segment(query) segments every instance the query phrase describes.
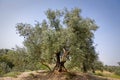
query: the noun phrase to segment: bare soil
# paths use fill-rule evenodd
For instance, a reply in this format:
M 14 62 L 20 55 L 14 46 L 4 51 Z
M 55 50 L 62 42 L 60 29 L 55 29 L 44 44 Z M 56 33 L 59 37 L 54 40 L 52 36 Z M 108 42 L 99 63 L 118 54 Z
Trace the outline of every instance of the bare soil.
M 86 73 L 82 73 L 72 72 L 56 73 L 46 71 L 42 70 L 38 70 L 40 71 L 36 71 L 24 72 L 17 76 L 17 78 L 9 77 L 1 77 L 0 80 L 120 80 L 120 79 L 116 79 L 108 78 L 101 77 Z

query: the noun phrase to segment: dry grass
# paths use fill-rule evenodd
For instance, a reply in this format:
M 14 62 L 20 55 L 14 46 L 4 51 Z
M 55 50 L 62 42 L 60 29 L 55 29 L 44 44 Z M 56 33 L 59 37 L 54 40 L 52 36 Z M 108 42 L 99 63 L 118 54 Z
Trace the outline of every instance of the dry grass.
M 92 74 L 87 73 L 73 72 L 65 72 L 57 74 L 52 72 L 49 72 L 41 70 L 40 71 L 36 71 L 24 72 L 19 75 L 15 78 L 7 77 L 0 78 L 0 80 L 120 80 L 118 79 L 108 78 L 96 76 Z M 109 74 L 107 72 L 104 73 Z
M 120 76 L 110 72 L 106 71 L 100 72 L 101 71 L 96 71 L 95 75 L 96 75 L 108 78 L 110 79 L 111 78 L 113 80 L 120 80 Z

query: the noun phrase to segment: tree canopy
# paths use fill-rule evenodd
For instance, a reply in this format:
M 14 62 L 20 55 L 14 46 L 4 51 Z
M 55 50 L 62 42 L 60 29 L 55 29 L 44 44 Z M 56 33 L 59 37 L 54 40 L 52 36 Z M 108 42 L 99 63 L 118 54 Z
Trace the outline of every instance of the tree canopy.
M 97 29 L 98 27 L 95 23 L 95 21 L 89 18 L 83 18 L 81 15 L 81 9 L 75 8 L 71 10 L 66 9 L 60 10 L 54 10 L 48 9 L 45 14 L 47 18 L 47 19 L 42 21 L 41 23 L 39 22 L 37 22 L 34 26 L 29 24 L 19 23 L 17 24 L 16 28 L 19 34 L 19 35 L 24 37 L 24 45 L 31 59 L 34 59 L 34 61 L 37 61 L 50 68 L 49 65 L 50 64 L 56 63 L 54 70 L 56 70 L 60 72 L 64 71 L 68 71 L 67 70 L 64 65 L 68 60 L 70 60 L 68 64 L 67 65 L 69 68 L 76 67 L 83 70 L 85 72 L 86 72 L 91 69 L 94 70 L 93 67 L 96 60 L 97 62 L 98 57 L 97 52 L 96 54 L 93 38 L 94 40 L 94 33 Z

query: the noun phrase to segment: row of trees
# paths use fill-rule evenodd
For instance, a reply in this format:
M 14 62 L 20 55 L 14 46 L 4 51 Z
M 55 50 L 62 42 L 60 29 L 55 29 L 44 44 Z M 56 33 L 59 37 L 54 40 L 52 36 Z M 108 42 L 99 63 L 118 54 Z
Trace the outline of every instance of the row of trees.
M 0 49 L 0 76 L 6 73 L 13 71 L 18 71 L 33 70 L 45 69 L 49 69 L 48 67 L 38 62 L 34 62 L 36 61 L 30 59 L 27 52 L 25 48 L 15 47 L 17 48 L 13 50 L 7 49 Z M 120 75 L 120 66 L 112 66 L 104 65 L 99 61 L 97 61 L 93 64 L 95 64 L 94 67 L 95 70 L 106 71 L 108 71 L 114 73 L 118 75 Z M 71 70 L 77 68 L 75 67 L 77 66 L 72 67 L 72 69 L 70 67 L 68 63 L 69 63 L 69 60 L 66 66 L 67 68 Z M 81 69 L 79 66 L 77 70 L 80 69 Z
M 16 26 L 17 33 L 21 36 L 25 37 L 24 38 L 24 43 L 23 41 L 24 47 L 25 48 L 20 48 L 18 47 L 14 50 L 9 50 L 8 54 L 6 55 L 9 60 L 7 60 L 12 62 L 12 65 L 11 70 L 12 68 L 15 70 L 23 70 L 28 69 L 33 70 L 37 68 L 39 69 L 42 65 L 43 65 L 49 69 L 49 70 L 53 69 L 53 71 L 62 72 L 67 71 L 66 67 L 70 69 L 71 68 L 72 69 L 76 67 L 80 70 L 84 72 L 87 72 L 88 70 L 92 70 L 94 73 L 96 69 L 100 69 L 101 67 L 97 65 L 101 65 L 103 64 L 99 61 L 98 60 L 98 54 L 96 53 L 93 38 L 94 40 L 94 33 L 97 29 L 98 27 L 95 23 L 95 21 L 89 18 L 83 18 L 81 15 L 81 10 L 77 8 L 75 8 L 71 10 L 63 9 L 65 10 L 52 10 L 50 9 L 45 12 L 47 19 L 42 21 L 41 23 L 37 22 L 34 26 L 29 24 L 18 23 Z M 55 64 L 54 68 L 51 67 L 52 64 Z M 40 64 L 39 67 L 35 66 L 39 64 Z
M 2 75 L 9 72 L 14 71 L 19 71 L 32 70 L 47 69 L 48 67 L 43 65 L 43 64 L 38 63 L 40 62 L 35 62 L 34 60 L 30 60 L 30 59 L 27 52 L 25 48 L 15 47 L 17 48 L 13 50 L 7 49 L 0 49 L 0 75 Z M 93 64 L 95 64 L 94 67 L 95 70 L 106 71 L 108 71 L 114 73 L 118 75 L 120 75 L 120 66 L 113 66 L 103 65 L 102 62 L 98 61 L 97 61 Z M 67 68 L 71 69 L 69 65 L 70 64 L 67 64 Z M 77 67 L 75 66 L 73 67 L 71 68 L 73 69 Z
M 104 68 L 104 70 L 114 73 L 118 75 L 120 75 L 120 66 L 111 66 L 105 65 Z
M 13 50 L 7 49 L 0 49 L 0 76 L 2 76 L 2 75 L 7 73 L 10 72 L 14 72 L 18 71 L 19 73 L 19 71 L 34 70 L 43 69 L 47 69 L 46 66 L 44 66 L 38 62 L 36 62 L 36 61 L 31 59 L 28 54 L 25 48 L 15 47 L 17 48 Z

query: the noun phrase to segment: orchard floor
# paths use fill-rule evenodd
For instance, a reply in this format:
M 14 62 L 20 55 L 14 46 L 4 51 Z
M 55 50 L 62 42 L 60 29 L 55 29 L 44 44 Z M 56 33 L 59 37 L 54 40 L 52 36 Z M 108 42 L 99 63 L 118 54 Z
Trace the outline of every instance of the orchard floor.
M 0 77 L 0 80 L 120 80 L 120 79 L 116 79 L 103 77 L 98 76 L 88 73 L 90 74 L 86 73 L 82 73 L 72 72 L 58 73 L 52 73 L 47 71 L 41 70 L 37 71 L 34 71 L 24 72 L 19 75 L 18 74 L 16 78 L 12 77 Z

